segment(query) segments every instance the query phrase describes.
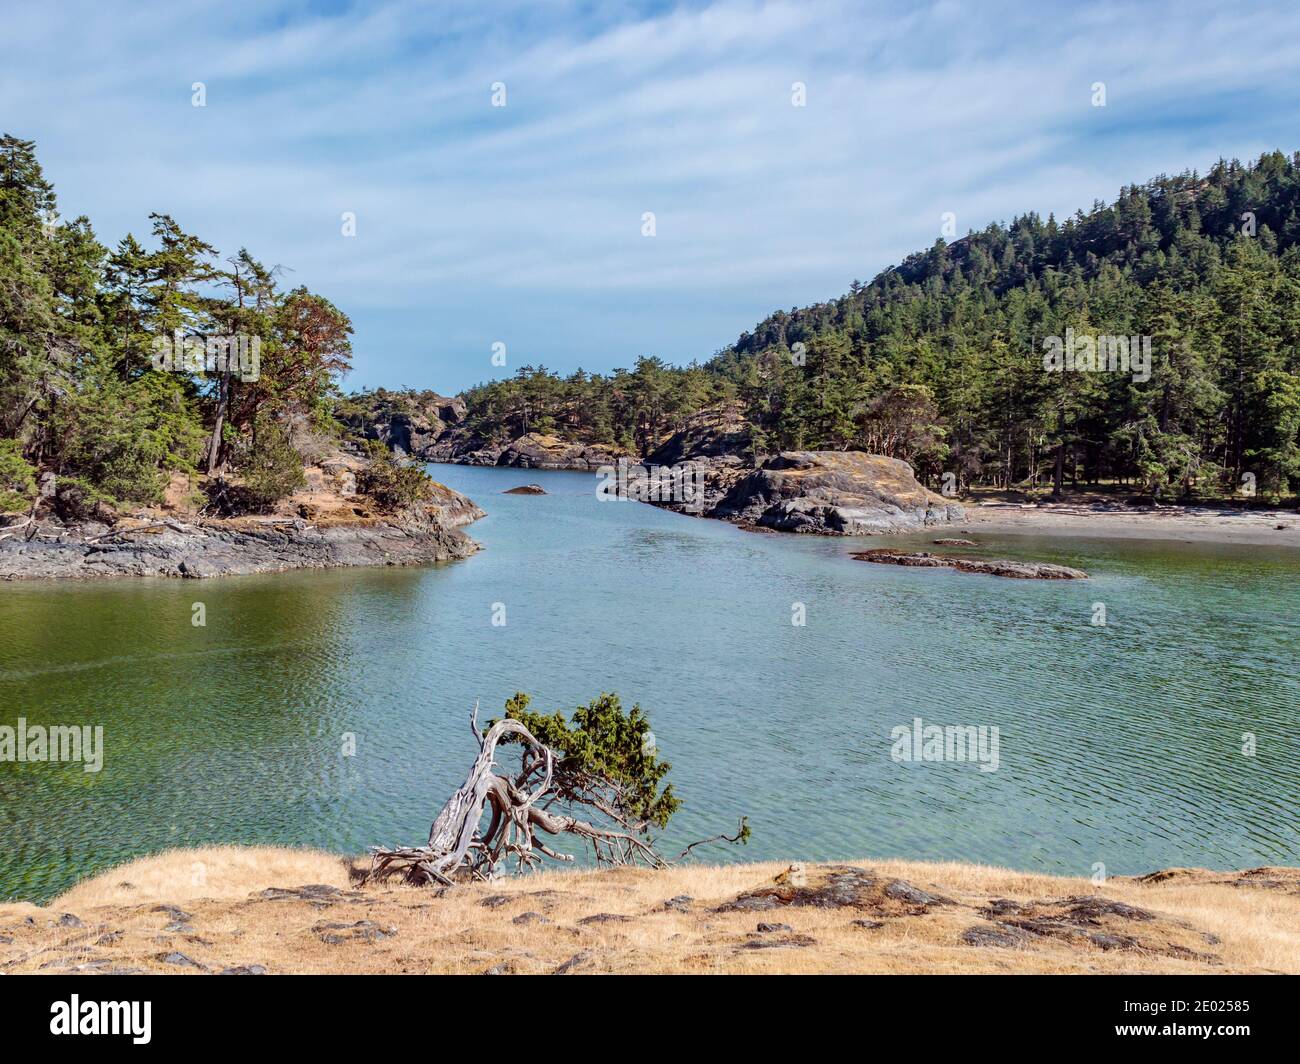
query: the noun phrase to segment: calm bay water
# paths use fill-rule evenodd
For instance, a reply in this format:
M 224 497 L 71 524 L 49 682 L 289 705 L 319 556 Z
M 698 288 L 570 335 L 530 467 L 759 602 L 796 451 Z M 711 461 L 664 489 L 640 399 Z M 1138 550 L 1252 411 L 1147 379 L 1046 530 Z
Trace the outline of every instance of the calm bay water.
M 989 553 L 1054 561 L 1090 570 L 1090 582 L 1029 582 L 864 564 L 848 557 L 864 541 L 753 534 L 631 503 L 598 503 L 590 475 L 435 466 L 435 476 L 475 498 L 490 514 L 468 530 L 487 549 L 469 560 L 427 569 L 290 573 L 212 581 L 0 585 L 0 724 L 102 724 L 106 762 L 98 775 L 74 765 L 0 764 L 0 897 L 47 898 L 88 872 L 162 848 L 218 842 L 300 844 L 355 853 L 374 843 L 417 843 L 474 754 L 467 713 L 477 699 L 491 716 L 516 689 L 532 694 L 534 709 L 569 709 L 607 690 L 646 707 L 684 808 L 662 842 L 665 852 L 751 817 L 751 846 L 706 850 L 707 859 L 825 859 L 873 856 L 968 860 L 1070 874 L 1138 872 L 1169 865 L 1232 867 L 1300 862 L 1300 555 L 1282 549 L 1107 540 L 980 536 Z M 891 728 L 912 722 L 998 726 L 1000 767 L 892 761 Z M 521 482 L 543 483 L 549 496 L 499 494 Z M 207 627 L 191 626 L 192 603 L 206 604 Z M 1090 624 L 1095 601 L 1106 603 L 1108 626 Z M 1257 756 L 1241 756 L 1242 733 L 1256 735 Z M 791 625 L 793 603 L 805 604 L 807 626 Z M 356 756 L 341 756 L 345 732 L 355 735 Z M 505 604 L 506 625 L 492 626 L 494 603 Z

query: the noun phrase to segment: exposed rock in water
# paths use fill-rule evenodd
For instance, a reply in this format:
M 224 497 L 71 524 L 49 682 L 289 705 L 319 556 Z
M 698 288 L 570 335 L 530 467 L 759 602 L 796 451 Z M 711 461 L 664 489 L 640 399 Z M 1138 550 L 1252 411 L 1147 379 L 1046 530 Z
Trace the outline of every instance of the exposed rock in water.
M 961 546 L 978 546 L 977 542 L 969 539 L 957 538 L 940 538 L 933 541 L 934 545 Z
M 118 576 L 149 576 L 199 578 L 295 569 L 424 564 L 467 557 L 479 548 L 468 536 L 445 523 L 435 504 L 430 513 L 401 517 L 355 519 L 349 523 L 310 524 L 303 520 L 243 518 L 158 528 L 124 522 L 112 529 L 94 525 L 69 527 L 26 541 L 16 537 L 0 541 L 0 579 L 53 578 L 85 579 Z M 458 502 L 462 517 L 467 510 Z
M 923 551 L 910 552 L 893 549 L 875 549 L 851 554 L 854 559 L 877 563 L 929 568 L 951 568 L 960 571 L 1023 579 L 1060 580 L 1087 579 L 1088 573 L 1077 569 L 1048 563 L 1026 562 L 1003 559 L 977 559 L 935 554 Z
M 783 531 L 841 535 L 856 535 L 907 532 L 962 519 L 966 513 L 960 505 L 923 487 L 916 479 L 911 466 L 901 460 L 858 452 L 786 451 L 771 458 L 737 482 L 709 515 Z
M 425 514 L 447 528 L 452 529 L 468 524 L 485 516 L 485 512 L 467 496 L 437 481 L 433 481 L 429 500 L 425 503 Z
M 532 484 L 528 484 L 515 487 L 504 491 L 503 494 L 522 495 L 544 495 L 548 493 L 540 485 Z

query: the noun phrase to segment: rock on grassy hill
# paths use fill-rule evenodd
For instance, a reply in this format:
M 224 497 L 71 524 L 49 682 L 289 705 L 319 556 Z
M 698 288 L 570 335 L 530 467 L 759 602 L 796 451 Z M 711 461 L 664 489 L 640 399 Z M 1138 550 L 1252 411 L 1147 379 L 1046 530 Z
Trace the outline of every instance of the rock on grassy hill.
M 87 880 L 44 908 L 17 902 L 0 906 L 0 972 L 243 974 L 312 972 L 516 974 L 531 973 L 1199 973 L 1300 972 L 1300 869 L 1272 868 L 1235 872 L 1176 869 L 1104 884 L 967 865 L 886 861 L 802 866 L 771 864 L 551 872 L 442 890 L 395 886 L 354 888 L 345 860 L 320 852 L 261 848 L 207 848 L 144 858 Z

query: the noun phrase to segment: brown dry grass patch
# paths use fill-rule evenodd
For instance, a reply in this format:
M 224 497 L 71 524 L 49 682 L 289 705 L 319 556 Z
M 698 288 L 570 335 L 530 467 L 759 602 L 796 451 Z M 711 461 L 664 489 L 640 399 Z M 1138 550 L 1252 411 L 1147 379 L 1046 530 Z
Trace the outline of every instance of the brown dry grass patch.
M 969 973 L 1300 972 L 1300 869 L 1239 873 L 1180 870 L 1162 877 L 1112 880 L 1105 884 L 970 865 L 883 861 L 854 862 L 853 889 L 827 905 L 824 889 L 844 866 L 760 864 L 682 867 L 666 870 L 558 871 L 438 891 L 395 886 L 354 888 L 343 859 L 314 851 L 231 847 L 172 852 L 122 866 L 83 883 L 46 907 L 0 905 L 0 972 L 127 971 L 196 974 L 257 965 L 272 973 L 864 973 Z M 774 907 L 718 911 L 735 904 Z M 785 925 L 761 933 L 758 923 Z

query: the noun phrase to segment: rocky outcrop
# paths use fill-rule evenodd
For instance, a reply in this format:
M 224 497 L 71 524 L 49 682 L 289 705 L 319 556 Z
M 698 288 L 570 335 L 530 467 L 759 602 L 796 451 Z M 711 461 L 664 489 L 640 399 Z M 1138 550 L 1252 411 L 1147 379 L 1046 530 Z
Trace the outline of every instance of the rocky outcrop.
M 621 456 L 635 461 L 634 453 L 615 446 L 567 441 L 557 436 L 530 432 L 513 441 L 498 454 L 494 465 L 534 469 L 595 471 L 601 467 L 615 465 Z
M 910 532 L 964 518 L 963 507 L 925 488 L 916 479 L 910 466 L 901 460 L 858 452 L 790 451 L 773 456 L 736 483 L 708 514 L 742 523 L 784 531 L 839 535 L 858 535 Z
M 431 487 L 431 494 L 426 506 L 426 512 L 439 524 L 448 529 L 455 529 L 485 516 L 485 512 L 467 496 L 448 487 L 440 482 L 434 481 Z
M 542 973 L 555 971 L 741 973 L 765 972 L 1064 973 L 1260 974 L 1300 971 L 1293 938 L 1300 923 L 1300 869 L 1268 868 L 1245 873 L 1180 869 L 1139 878 L 1111 877 L 1093 893 L 1080 892 L 1078 880 L 984 866 L 893 861 L 830 865 L 680 865 L 665 869 L 553 872 L 542 891 L 528 875 L 461 884 L 453 889 L 379 889 L 355 883 L 367 860 L 349 862 L 319 851 L 228 847 L 176 850 L 109 869 L 43 907 L 23 902 L 0 904 L 0 969 L 10 973 L 160 973 L 184 968 L 219 973 Z M 474 950 L 446 928 L 474 927 Z M 207 872 L 201 885 L 186 873 L 198 860 Z
M 308 568 L 422 564 L 467 557 L 479 546 L 458 528 L 485 514 L 470 498 L 435 481 L 425 502 L 397 513 L 380 509 L 372 498 L 357 494 L 357 476 L 368 464 L 366 459 L 334 450 L 304 469 L 305 486 L 266 515 L 200 517 L 173 507 L 144 509 L 126 517 L 109 510 L 64 517 L 64 510 L 52 504 L 37 514 L 37 521 L 12 522 L 0 530 L 0 580 L 39 578 L 85 579 L 118 576 L 154 576 L 196 578 Z
M 702 410 L 686 419 L 681 429 L 648 455 L 646 461 L 653 464 L 672 465 L 686 461 L 699 461 L 705 459 L 734 458 L 739 462 L 750 447 L 750 427 L 744 417 L 742 404 L 735 402 L 727 402 Z
M 479 548 L 471 539 L 433 516 L 360 520 L 345 524 L 314 525 L 300 519 L 294 521 L 245 519 L 197 524 L 174 522 L 162 527 L 129 527 L 116 531 L 93 525 L 66 528 L 54 536 L 47 532 L 28 541 L 16 536 L 0 542 L 0 579 L 61 578 L 86 579 L 120 576 L 151 576 L 196 578 L 313 568 L 426 564 L 469 556 Z
M 503 494 L 522 495 L 544 495 L 548 493 L 539 485 L 533 484 L 528 484 L 515 487 L 504 491 Z
M 362 438 L 378 440 L 397 452 L 430 461 L 445 460 L 432 457 L 451 429 L 463 422 L 466 416 L 465 402 L 458 397 L 445 397 L 433 392 L 397 393 L 380 390 L 354 398 L 353 404 L 340 410 L 340 416 L 351 432 Z
M 1080 570 L 1054 564 L 1003 559 L 979 559 L 933 554 L 925 551 L 911 552 L 887 549 L 853 553 L 854 559 L 877 563 L 926 568 L 951 568 L 962 572 L 983 574 L 1022 579 L 1059 580 L 1087 579 L 1089 574 Z
M 689 416 L 677 431 L 643 458 L 624 448 L 533 431 L 507 442 L 476 436 L 461 408 L 458 420 L 448 422 L 436 440 L 418 437 L 423 446 L 412 452 L 402 441 L 416 442 L 407 425 L 391 414 L 366 430 L 368 434 L 430 461 L 533 469 L 592 471 L 617 464 L 623 457 L 631 463 L 659 469 L 689 467 L 696 487 L 690 498 L 648 499 L 657 505 L 770 530 L 838 535 L 909 532 L 963 518 L 963 507 L 924 488 L 904 461 L 858 452 L 786 451 L 753 465 L 751 429 L 740 403 L 728 400 Z M 409 414 L 411 396 L 403 409 Z

